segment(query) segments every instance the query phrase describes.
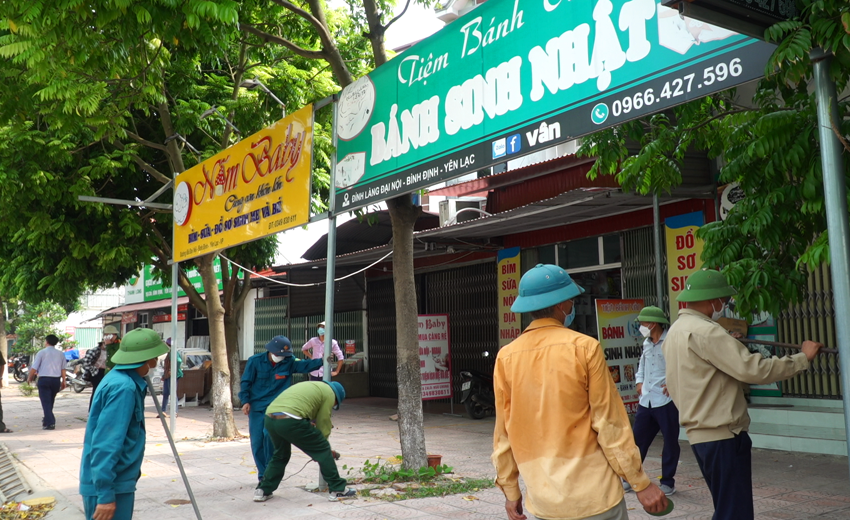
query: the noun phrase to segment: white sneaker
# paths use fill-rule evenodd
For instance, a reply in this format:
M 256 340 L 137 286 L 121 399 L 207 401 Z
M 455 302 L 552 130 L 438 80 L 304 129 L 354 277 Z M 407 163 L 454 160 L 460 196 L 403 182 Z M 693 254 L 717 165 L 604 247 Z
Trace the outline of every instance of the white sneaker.
M 669 486 L 663 484 L 659 485 L 660 490 L 666 495 L 669 496 L 675 494 L 676 491 L 674 487 Z
M 337 501 L 350 498 L 355 498 L 357 494 L 356 490 L 351 488 L 347 488 L 342 491 L 330 491 L 328 497 L 329 501 Z
M 269 500 L 274 495 L 271 493 L 266 495 L 263 490 L 259 488 L 256 488 L 253 497 L 253 502 L 263 502 Z

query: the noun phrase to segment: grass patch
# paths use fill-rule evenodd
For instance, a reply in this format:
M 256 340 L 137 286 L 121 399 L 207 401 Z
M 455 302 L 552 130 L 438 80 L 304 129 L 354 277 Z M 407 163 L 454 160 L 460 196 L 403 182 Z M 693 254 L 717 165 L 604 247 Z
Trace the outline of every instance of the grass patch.
M 29 397 L 38 396 L 37 387 L 25 381 L 19 385 L 19 390 L 24 397 Z
M 376 493 L 382 489 L 362 490 L 359 496 L 379 499 L 391 502 L 419 498 L 441 497 L 450 495 L 474 493 L 486 489 L 494 487 L 494 481 L 490 479 L 456 478 L 444 477 L 420 484 L 415 488 L 409 488 L 397 491 L 397 494 L 387 495 Z

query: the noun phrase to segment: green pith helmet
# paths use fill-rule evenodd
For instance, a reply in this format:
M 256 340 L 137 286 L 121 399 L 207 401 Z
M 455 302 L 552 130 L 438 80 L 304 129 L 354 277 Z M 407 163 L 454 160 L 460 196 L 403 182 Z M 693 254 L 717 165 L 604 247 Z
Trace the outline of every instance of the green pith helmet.
M 111 361 L 116 365 L 129 365 L 143 363 L 149 360 L 169 352 L 169 347 L 163 342 L 158 333 L 150 329 L 141 328 L 130 331 L 121 342 L 119 350 L 112 356 Z
M 661 308 L 654 306 L 646 306 L 641 311 L 636 321 L 641 322 L 654 322 L 669 325 L 669 321 Z
M 729 285 L 725 276 L 717 270 L 704 269 L 694 273 L 687 278 L 685 289 L 677 296 L 677 301 L 682 302 L 696 302 L 713 300 L 719 298 L 731 297 L 737 293 L 735 289 Z
M 511 307 L 511 311 L 517 313 L 524 313 L 548 308 L 575 297 L 586 291 L 573 281 L 563 268 L 550 264 L 538 264 L 522 276 L 519 286 L 519 294 Z

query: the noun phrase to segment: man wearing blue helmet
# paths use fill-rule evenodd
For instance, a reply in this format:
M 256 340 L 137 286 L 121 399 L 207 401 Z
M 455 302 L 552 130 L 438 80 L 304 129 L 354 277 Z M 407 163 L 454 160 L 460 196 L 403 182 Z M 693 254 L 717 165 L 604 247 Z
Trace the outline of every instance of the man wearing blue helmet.
M 513 312 L 530 313 L 533 321 L 516 340 L 500 350 L 494 372 L 496 407 L 493 462 L 497 472 L 496 484 L 506 496 L 506 511 L 510 520 L 524 520 L 521 491 L 518 480 L 521 473 L 526 485 L 526 504 L 530 512 L 540 519 L 628 520 L 621 479 L 630 482 L 646 512 L 659 513 L 667 507 L 667 498 L 644 472 L 625 408 L 608 370 L 603 352 L 597 340 L 569 329 L 575 314 L 574 298 L 585 292 L 557 265 L 538 264 L 521 277 L 518 296 L 511 308 Z
M 266 352 L 253 355 L 248 360 L 242 376 L 239 398 L 243 405 L 242 410 L 249 418 L 249 431 L 252 453 L 257 468 L 259 480 L 262 482 L 264 473 L 274 450 L 271 439 L 264 427 L 266 408 L 279 394 L 291 386 L 292 375 L 296 373 L 308 373 L 322 366 L 322 359 L 305 361 L 295 360 L 290 340 L 284 336 L 276 336 L 266 344 Z

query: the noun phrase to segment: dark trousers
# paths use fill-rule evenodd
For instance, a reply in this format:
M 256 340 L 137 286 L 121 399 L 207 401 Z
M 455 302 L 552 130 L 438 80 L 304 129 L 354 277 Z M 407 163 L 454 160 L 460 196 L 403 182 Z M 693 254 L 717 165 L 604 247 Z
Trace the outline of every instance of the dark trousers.
M 734 438 L 691 445 L 692 449 L 711 493 L 715 511 L 712 520 L 754 520 L 752 481 L 751 453 L 752 443 L 746 431 L 741 433 Z
M 54 426 L 56 421 L 53 413 L 53 409 L 56 395 L 60 392 L 61 377 L 46 377 L 38 376 L 37 386 L 43 411 L 43 427 Z
M 170 397 L 171 384 L 171 380 L 170 376 L 166 378 L 163 378 L 162 395 L 162 410 L 166 413 L 171 413 L 168 409 L 168 405 Z M 180 377 L 177 381 L 179 382 Z
M 309 420 L 283 419 L 273 419 L 267 416 L 264 424 L 274 446 L 274 452 L 258 488 L 263 490 L 264 494 L 270 494 L 277 489 L 284 475 L 286 467 L 291 457 L 291 448 L 293 444 L 319 464 L 321 473 L 328 485 L 330 491 L 344 491 L 346 486 L 346 480 L 340 477 L 337 467 L 332 455 L 331 448 L 327 440 L 318 429 L 312 426 Z
M 642 462 L 645 458 L 649 448 L 659 431 L 662 433 L 664 443 L 662 453 L 662 476 L 660 483 L 675 488 L 675 476 L 680 454 L 680 447 L 678 442 L 679 432 L 679 416 L 677 408 L 672 401 L 666 405 L 655 408 L 648 408 L 639 405 L 635 418 L 634 429 L 635 444 L 639 447 Z
M 309 377 L 309 380 L 312 381 L 323 381 L 323 377 L 321 376 L 315 376 L 311 374 Z
M 91 377 L 90 381 L 92 385 L 92 391 L 89 406 L 89 410 L 90 410 L 94 395 L 97 388 L 100 383 L 105 375 L 105 370 L 101 369 L 97 369 L 96 374 Z
M 3 420 L 2 402 L 0 402 L 0 432 L 4 432 L 7 429 L 5 424 Z

